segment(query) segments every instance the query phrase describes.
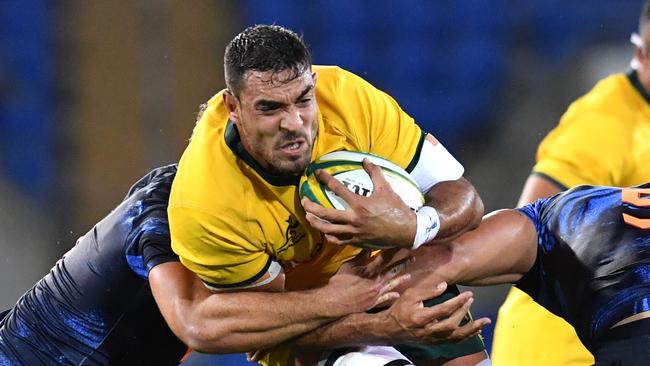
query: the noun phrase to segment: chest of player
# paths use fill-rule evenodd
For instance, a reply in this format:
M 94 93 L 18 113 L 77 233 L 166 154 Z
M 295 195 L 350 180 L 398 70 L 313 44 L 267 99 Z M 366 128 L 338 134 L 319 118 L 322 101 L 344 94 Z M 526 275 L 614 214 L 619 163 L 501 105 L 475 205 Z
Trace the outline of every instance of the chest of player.
M 263 189 L 257 188 L 254 192 L 258 196 L 250 200 L 252 207 L 248 209 L 250 228 L 260 246 L 271 256 L 283 262 L 295 261 L 300 262 L 308 261 L 318 254 L 322 247 L 321 233 L 311 228 L 305 218 L 305 213 L 300 203 L 295 186 L 278 187 L 268 186 Z
M 312 228 L 305 219 L 305 213 L 300 203 L 296 187 L 271 187 L 267 186 L 266 189 L 256 189 L 256 200 L 248 200 L 253 205 L 249 210 L 249 226 L 257 241 L 259 246 L 263 247 L 266 253 L 282 263 L 285 272 L 287 276 L 286 285 L 287 289 L 299 289 L 312 287 L 321 284 L 337 271 L 340 265 L 358 253 L 359 249 L 355 247 L 334 245 L 326 242 L 320 232 Z

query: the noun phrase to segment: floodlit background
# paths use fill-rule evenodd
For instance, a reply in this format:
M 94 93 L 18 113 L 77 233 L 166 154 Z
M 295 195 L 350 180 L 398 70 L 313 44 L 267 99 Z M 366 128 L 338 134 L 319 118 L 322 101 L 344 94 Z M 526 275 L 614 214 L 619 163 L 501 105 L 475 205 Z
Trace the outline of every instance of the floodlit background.
M 276 23 L 303 34 L 317 64 L 337 64 L 360 75 L 393 96 L 423 127 L 441 140 L 466 166 L 466 175 L 480 192 L 488 210 L 514 206 L 534 160 L 536 145 L 555 124 L 570 102 L 590 89 L 596 80 L 612 72 L 626 71 L 633 50 L 628 37 L 636 28 L 642 0 L 482 0 L 363 1 L 359 0 L 271 0 L 221 1 L 194 0 L 80 1 L 10 0 L 0 2 L 0 254 L 0 307 L 7 308 L 54 264 L 68 248 L 121 200 L 132 183 L 153 167 L 177 161 L 190 135 L 199 105 L 223 87 L 222 60 L 225 43 L 246 26 L 261 23 Z M 494 318 L 508 287 L 478 289 L 473 313 Z M 240 356 L 211 361 L 225 365 L 239 364 Z M 489 344 L 492 331 L 485 332 Z

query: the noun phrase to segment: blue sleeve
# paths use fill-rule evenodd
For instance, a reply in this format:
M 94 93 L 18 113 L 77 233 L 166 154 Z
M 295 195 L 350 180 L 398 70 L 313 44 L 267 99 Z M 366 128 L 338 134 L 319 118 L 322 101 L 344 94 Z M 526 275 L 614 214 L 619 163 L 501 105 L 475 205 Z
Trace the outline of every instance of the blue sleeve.
M 179 261 L 178 256 L 172 251 L 168 224 L 166 219 L 155 217 L 148 217 L 134 232 L 127 240 L 126 253 L 126 260 L 132 270 L 141 278 L 146 279 L 149 271 L 157 265 L 172 261 Z
M 139 181 L 131 188 L 127 196 L 134 201 L 131 205 L 128 213 L 131 226 L 129 233 L 126 239 L 125 251 L 126 261 L 133 272 L 143 279 L 147 279 L 149 271 L 159 264 L 172 261 L 179 261 L 178 257 L 171 248 L 171 244 L 167 210 L 168 200 L 172 182 L 176 169 L 175 164 L 154 170 Z
M 556 279 L 549 272 L 548 263 L 548 259 L 556 245 L 556 241 L 552 231 L 550 222 L 553 215 L 553 208 L 558 196 L 554 196 L 549 198 L 540 199 L 523 207 L 516 209 L 532 221 L 537 233 L 537 250 L 535 262 L 531 268 L 519 281 L 515 283 L 515 286 L 528 294 L 537 302 L 556 314 L 561 314 L 560 309 L 564 308 L 561 299 L 557 298 L 555 290 L 556 286 Z
M 537 234 L 537 238 L 538 249 L 541 248 L 547 253 L 553 249 L 555 241 L 549 224 L 549 220 L 551 216 L 549 211 L 551 206 L 555 201 L 558 195 L 547 198 L 543 198 L 516 209 L 526 216 L 534 225 Z

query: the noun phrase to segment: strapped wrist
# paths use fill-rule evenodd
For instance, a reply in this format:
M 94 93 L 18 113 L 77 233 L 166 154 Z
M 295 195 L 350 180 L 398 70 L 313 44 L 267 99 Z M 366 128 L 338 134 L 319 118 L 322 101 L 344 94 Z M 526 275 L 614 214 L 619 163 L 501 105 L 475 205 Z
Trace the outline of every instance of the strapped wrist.
M 416 229 L 416 233 L 413 244 L 412 249 L 416 249 L 422 245 L 434 239 L 440 228 L 440 219 L 437 211 L 435 208 L 428 206 L 422 206 L 416 213 L 417 220 Z

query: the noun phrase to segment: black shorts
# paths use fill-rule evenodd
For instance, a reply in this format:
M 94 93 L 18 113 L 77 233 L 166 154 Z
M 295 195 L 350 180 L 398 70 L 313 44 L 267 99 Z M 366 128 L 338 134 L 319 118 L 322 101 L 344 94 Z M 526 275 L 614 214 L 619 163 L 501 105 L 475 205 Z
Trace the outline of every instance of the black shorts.
M 609 330 L 598 339 L 594 355 L 596 361 L 595 366 L 646 366 L 650 364 L 650 317 L 615 327 Z

